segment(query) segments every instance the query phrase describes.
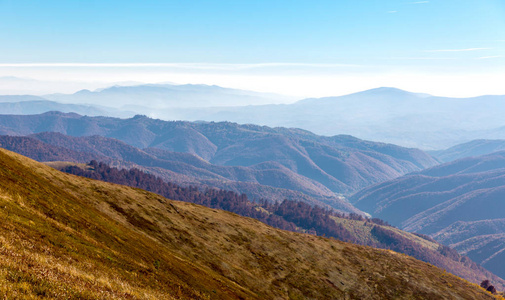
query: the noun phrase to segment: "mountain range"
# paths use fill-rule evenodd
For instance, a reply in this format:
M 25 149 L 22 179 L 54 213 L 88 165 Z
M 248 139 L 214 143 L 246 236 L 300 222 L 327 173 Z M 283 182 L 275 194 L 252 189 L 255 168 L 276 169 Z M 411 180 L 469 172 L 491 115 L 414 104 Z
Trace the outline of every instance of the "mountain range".
M 273 187 L 300 191 L 312 196 L 334 196 L 340 194 L 349 194 L 363 187 L 436 165 L 437 161 L 427 154 L 417 149 L 410 149 L 388 144 L 364 141 L 350 136 L 337 136 L 329 137 L 319 136 L 303 130 L 238 124 L 226 122 L 170 122 L 152 119 L 142 116 L 126 119 L 98 117 L 85 117 L 75 114 L 51 113 L 24 116 L 0 115 L 0 134 L 17 135 L 26 135 L 48 131 L 79 137 L 98 135 L 119 140 L 143 151 L 142 156 L 181 162 L 187 167 L 180 166 L 179 170 L 186 168 L 184 175 L 209 179 L 222 179 L 263 184 L 267 184 Z M 64 142 L 62 137 L 48 138 L 44 142 L 78 151 L 94 151 L 90 148 L 80 148 L 79 140 Z M 137 160 L 136 164 L 152 167 L 161 167 L 157 162 L 141 163 Z M 106 145 L 103 151 L 110 151 L 111 145 Z M 189 155 L 176 154 L 170 152 L 191 154 Z
M 113 86 L 93 91 L 87 90 L 82 90 L 72 94 L 51 94 L 42 96 L 46 99 L 66 103 L 82 103 L 100 105 L 107 103 L 107 106 L 132 110 L 132 108 L 136 111 L 148 108 L 154 111 L 161 109 L 208 107 L 230 107 L 252 105 L 275 104 L 295 101 L 295 98 L 281 95 L 255 92 L 221 87 L 213 85 L 193 84 L 175 85 L 177 84 L 141 84 L 143 85 L 121 86 Z
M 468 98 L 439 97 L 426 94 L 409 92 L 393 88 L 379 88 L 337 97 L 311 98 L 296 101 L 291 97 L 224 88 L 216 86 L 196 85 L 147 84 L 130 86 L 115 86 L 93 91 L 85 90 L 72 94 L 57 94 L 43 95 L 39 101 L 52 101 L 38 104 L 37 112 L 45 112 L 55 109 L 67 112 L 71 111 L 85 115 L 98 115 L 120 117 L 132 117 L 135 113 L 165 120 L 210 121 L 229 121 L 243 124 L 250 123 L 274 127 L 278 126 L 301 128 L 322 135 L 346 134 L 369 140 L 385 142 L 428 150 L 439 150 L 476 139 L 505 139 L 505 127 L 500 112 L 504 110 L 505 96 L 491 95 Z M 16 99 L 12 98 L 11 103 L 2 107 L 4 113 L 13 113 L 26 114 L 33 113 L 34 109 L 21 107 Z M 86 106 L 69 109 L 68 104 L 77 104 Z M 54 100 L 61 105 L 61 109 L 57 108 Z
M 273 126 L 298 127 L 323 135 L 346 134 L 369 140 L 388 142 L 404 146 L 425 149 L 441 149 L 478 138 L 504 138 L 503 121 L 500 112 L 504 110 L 505 96 L 485 96 L 470 98 L 449 98 L 409 92 L 393 88 L 378 88 L 343 96 L 306 99 L 293 104 L 230 108 L 207 113 L 198 111 L 190 112 L 184 117 L 189 119 L 192 115 L 201 120 L 214 121 L 225 120 L 243 123 L 252 123 Z M 165 118 L 162 111 L 155 116 Z M 172 116 L 167 112 L 166 119 Z
M 108 116 L 125 117 L 133 115 L 133 113 L 118 110 L 106 107 L 80 104 L 65 104 L 53 101 L 41 99 L 38 100 L 31 97 L 22 98 L 27 99 L 16 102 L 2 102 L 2 100 L 8 101 L 19 100 L 21 97 L 7 96 L 0 96 L 0 110 L 5 113 L 14 114 L 38 114 L 50 111 L 57 111 L 69 113 L 78 113 L 83 115 L 96 116 Z
M 0 199 L 2 222 L 0 228 L 2 238 L 1 265 L 2 291 L 8 299 L 24 295 L 28 297 L 91 298 L 171 299 L 192 298 L 235 299 L 297 298 L 335 299 L 340 298 L 381 299 L 420 297 L 424 299 L 452 298 L 457 299 L 495 299 L 492 295 L 482 289 L 431 265 L 388 250 L 379 250 L 315 236 L 278 230 L 251 219 L 193 204 L 168 200 L 160 196 L 141 190 L 68 175 L 14 153 L 0 149 Z
M 350 200 L 356 207 L 403 229 L 430 235 L 438 241 L 448 244 L 500 276 L 505 276 L 503 249 L 503 218 L 505 191 L 505 150 L 481 156 L 476 156 L 461 159 L 407 175 L 369 187 L 353 195 Z
M 505 150 L 505 140 L 492 140 L 478 139 L 465 143 L 456 145 L 447 149 L 435 151 L 429 151 L 429 155 L 430 154 L 439 160 L 443 162 L 448 162 L 463 158 L 474 156 L 479 156 Z

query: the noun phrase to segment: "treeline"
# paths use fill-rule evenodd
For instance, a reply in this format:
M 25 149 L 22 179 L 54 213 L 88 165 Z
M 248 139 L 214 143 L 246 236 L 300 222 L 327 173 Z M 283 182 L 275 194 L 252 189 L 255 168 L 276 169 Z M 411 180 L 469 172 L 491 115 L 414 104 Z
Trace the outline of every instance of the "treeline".
M 270 204 L 266 202 L 263 203 L 262 207 L 276 215 L 283 217 L 286 220 L 292 222 L 298 226 L 310 230 L 308 232 L 323 236 L 332 237 L 345 241 L 355 242 L 355 238 L 351 234 L 343 225 L 335 222 L 332 218 L 332 216 L 339 215 L 339 217 L 345 217 L 331 210 L 319 207 L 320 206 L 310 206 L 309 204 L 302 202 L 285 200 L 280 204 Z

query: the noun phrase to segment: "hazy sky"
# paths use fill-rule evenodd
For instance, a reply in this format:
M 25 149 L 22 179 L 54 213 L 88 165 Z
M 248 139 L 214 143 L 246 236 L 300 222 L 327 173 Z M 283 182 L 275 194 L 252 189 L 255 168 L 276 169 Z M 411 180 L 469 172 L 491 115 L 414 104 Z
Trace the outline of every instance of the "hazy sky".
M 50 1 L 0 0 L 0 76 L 16 76 L 55 81 L 66 80 L 91 81 L 125 81 L 193 83 L 203 83 L 304 96 L 336 95 L 379 86 L 393 86 L 419 92 L 458 96 L 505 93 L 505 0 L 360 1 L 352 0 L 312 1 L 146 1 L 67 1 Z

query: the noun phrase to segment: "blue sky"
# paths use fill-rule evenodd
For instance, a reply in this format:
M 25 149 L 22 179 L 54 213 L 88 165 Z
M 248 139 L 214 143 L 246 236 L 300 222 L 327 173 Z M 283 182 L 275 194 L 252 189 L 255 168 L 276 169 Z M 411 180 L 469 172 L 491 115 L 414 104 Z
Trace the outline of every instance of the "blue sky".
M 82 1 L 50 1 L 0 0 L 0 76 L 14 75 L 18 76 L 41 77 L 45 72 L 53 79 L 66 72 L 80 79 L 92 73 L 91 67 L 86 67 L 84 73 L 82 64 L 93 63 L 117 64 L 124 69 L 126 63 L 176 64 L 156 67 L 143 65 L 128 68 L 129 76 L 118 76 L 111 67 L 105 72 L 118 80 L 130 80 L 189 81 L 197 80 L 225 84 L 215 78 L 247 76 L 257 78 L 261 76 L 288 77 L 340 78 L 347 75 L 369 81 L 370 86 L 381 83 L 369 79 L 390 76 L 390 85 L 395 85 L 394 77 L 404 74 L 416 81 L 425 78 L 427 82 L 417 84 L 417 91 L 437 90 L 427 76 L 479 76 L 498 83 L 502 78 L 505 62 L 505 0 L 358 1 L 354 0 L 312 1 Z M 38 63 L 54 64 L 62 63 L 82 65 L 30 66 L 16 67 L 15 64 L 34 64 Z M 97 72 L 105 73 L 103 67 Z

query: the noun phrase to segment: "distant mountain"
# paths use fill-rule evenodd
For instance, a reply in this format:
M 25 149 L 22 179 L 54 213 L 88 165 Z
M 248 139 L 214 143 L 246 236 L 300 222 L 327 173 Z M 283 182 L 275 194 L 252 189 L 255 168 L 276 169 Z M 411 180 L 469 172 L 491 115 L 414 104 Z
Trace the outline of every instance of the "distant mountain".
M 68 175 L 16 154 L 2 149 L 0 153 L 0 204 L 2 248 L 0 270 L 3 275 L 2 292 L 7 298 L 17 298 L 20 294 L 29 298 L 130 299 L 342 299 L 350 298 L 365 299 L 409 299 L 417 297 L 425 299 L 494 299 L 493 295 L 443 270 L 390 250 L 380 250 L 310 235 L 278 230 L 253 219 L 193 204 L 170 200 L 143 190 Z
M 115 138 L 140 149 L 151 148 L 193 154 L 214 165 L 242 167 L 248 167 L 266 174 L 274 170 L 264 182 L 273 182 L 290 173 L 303 177 L 293 177 L 293 187 L 310 182 L 315 183 L 334 193 L 347 194 L 369 185 L 397 177 L 407 173 L 420 170 L 438 164 L 433 158 L 420 150 L 404 148 L 394 145 L 364 141 L 348 136 L 323 137 L 299 129 L 273 128 L 251 125 L 242 125 L 226 122 L 218 123 L 192 122 L 168 122 L 139 116 L 129 119 L 121 119 L 98 117 L 85 117 L 74 114 L 65 114 L 53 112 L 39 115 L 23 116 L 0 115 L 0 134 L 4 131 L 10 134 L 26 135 L 46 131 L 57 132 L 73 136 L 83 136 L 98 135 Z M 301 180 L 306 177 L 311 180 Z
M 164 84 L 142 84 L 144 85 L 126 86 L 115 86 L 94 91 L 82 90 L 73 94 L 55 94 L 43 96 L 48 99 L 68 103 L 87 103 L 111 106 L 113 107 L 140 110 L 147 108 L 154 112 L 161 108 L 216 107 L 225 106 L 232 107 L 239 106 L 281 103 L 288 101 L 294 101 L 295 99 L 291 97 L 273 94 L 261 93 L 243 90 L 225 88 L 217 86 L 185 84 L 186 85 Z
M 48 101 L 48 100 L 42 97 L 33 95 L 0 95 L 0 103 L 9 102 L 13 104 L 15 103 L 28 101 L 26 102 L 37 101 Z
M 83 115 L 94 116 L 132 117 L 135 113 L 125 110 L 120 110 L 115 108 L 104 106 L 103 103 L 95 105 L 87 104 L 82 104 L 62 103 L 48 100 L 42 97 L 33 95 L 0 95 L 0 111 L 4 114 L 25 115 L 46 113 L 52 111 L 58 111 L 68 113 L 75 113 Z
M 505 125 L 501 114 L 505 109 L 505 96 L 484 96 L 469 98 L 449 98 L 409 92 L 393 88 L 379 88 L 342 96 L 306 99 L 288 105 L 264 105 L 248 107 L 234 107 L 214 109 L 163 110 L 152 111 L 152 115 L 162 119 L 173 119 L 219 121 L 229 121 L 241 123 L 251 123 L 264 125 L 302 128 L 323 135 L 349 134 L 363 139 L 388 142 L 404 146 L 433 150 L 442 149 L 478 138 L 505 138 L 505 129 L 497 130 Z
M 505 139 L 505 123 L 500 112 L 505 111 L 505 96 L 497 95 L 490 95 L 468 98 L 459 98 L 439 97 L 426 94 L 409 92 L 394 88 L 383 87 L 337 97 L 311 98 L 292 103 L 295 99 L 283 96 L 204 85 L 145 84 L 132 86 L 115 86 L 94 91 L 83 90 L 73 94 L 55 94 L 43 96 L 47 99 L 64 103 L 110 106 L 117 110 L 108 112 L 108 116 L 131 117 L 131 112 L 165 120 L 210 121 L 220 122 L 227 121 L 248 124 L 301 128 L 322 135 L 348 134 L 363 139 L 390 143 L 429 150 L 439 150 L 477 139 Z
M 501 236 L 505 233 L 502 226 L 505 204 L 505 151 L 478 157 L 471 157 L 454 161 L 419 172 L 411 174 L 367 188 L 353 195 L 350 200 L 356 207 L 403 229 L 428 234 L 441 242 L 446 242 L 479 263 L 493 271 L 500 276 L 505 277 L 505 257 L 498 263 L 505 248 L 500 246 Z
M 130 116 L 134 114 L 125 112 L 110 108 L 101 107 L 90 105 L 66 104 L 45 100 L 37 100 L 31 101 L 25 100 L 17 102 L 1 102 L 6 98 L 12 98 L 9 96 L 3 96 L 4 99 L 0 99 L 0 111 L 5 114 L 27 115 L 32 114 L 38 114 L 53 111 L 59 111 L 67 113 L 71 112 L 91 116 Z
M 505 140 L 487 140 L 481 139 L 479 140 L 474 140 L 467 143 L 460 144 L 447 149 L 446 150 L 434 151 L 428 152 L 432 155 L 438 159 L 444 162 L 448 162 L 467 157 L 483 155 L 505 150 Z

